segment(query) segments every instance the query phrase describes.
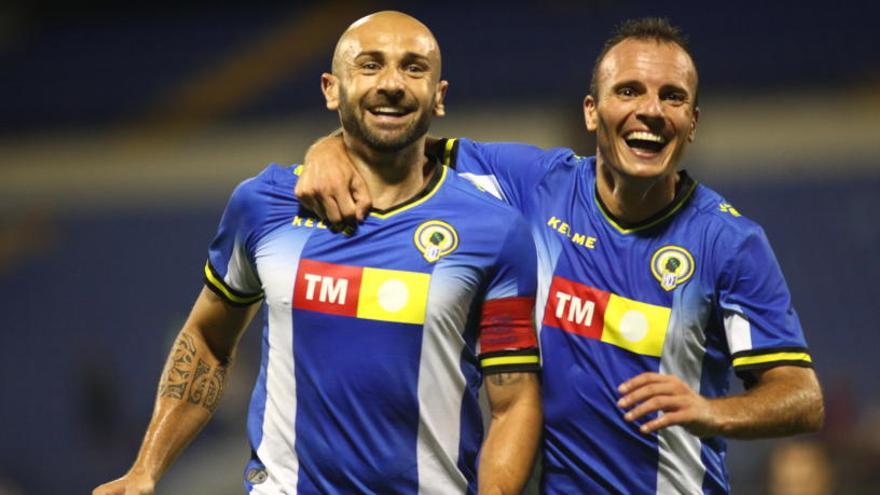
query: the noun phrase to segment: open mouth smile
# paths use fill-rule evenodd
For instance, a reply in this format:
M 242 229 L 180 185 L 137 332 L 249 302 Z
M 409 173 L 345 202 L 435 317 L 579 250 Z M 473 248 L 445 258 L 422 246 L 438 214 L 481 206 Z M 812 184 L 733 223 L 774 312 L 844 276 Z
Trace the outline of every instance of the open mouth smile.
M 654 154 L 660 152 L 666 145 L 668 141 L 665 137 L 651 132 L 643 131 L 633 131 L 625 134 L 624 139 L 628 147 L 637 152 Z
M 405 116 L 412 112 L 411 110 L 404 108 L 400 107 L 386 106 L 378 106 L 380 107 L 369 108 L 368 112 L 375 116 L 380 117 L 397 118 Z

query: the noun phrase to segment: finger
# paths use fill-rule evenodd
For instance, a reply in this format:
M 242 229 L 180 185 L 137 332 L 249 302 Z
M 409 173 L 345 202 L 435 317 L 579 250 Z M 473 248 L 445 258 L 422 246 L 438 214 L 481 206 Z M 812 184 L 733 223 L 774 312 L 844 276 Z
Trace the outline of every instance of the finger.
M 317 211 L 318 204 L 313 189 L 306 186 L 304 181 L 299 180 L 294 189 L 294 193 L 298 201 L 306 208 L 313 211 Z
M 335 198 L 331 196 L 324 196 L 322 200 L 322 205 L 324 210 L 325 216 L 322 218 L 327 224 L 337 226 L 342 223 L 343 217 L 337 202 Z
M 647 422 L 640 426 L 640 432 L 648 434 L 667 427 L 686 423 L 686 416 L 684 413 L 676 411 L 676 412 L 665 413 L 652 420 Z
M 617 405 L 622 408 L 626 408 L 655 396 L 664 395 L 672 395 L 677 392 L 677 388 L 674 383 L 664 382 L 656 382 L 644 385 L 633 390 L 618 401 Z
M 347 190 L 340 191 L 339 195 L 335 196 L 336 203 L 338 207 L 341 218 L 340 222 L 346 225 L 352 225 L 356 224 L 358 220 L 357 215 L 358 211 L 356 202 L 352 196 L 350 190 L 346 189 Z
M 318 219 L 322 220 L 326 220 L 327 217 L 326 212 L 323 207 L 320 203 L 317 203 L 313 206 L 306 207 L 306 209 L 312 212 Z
M 352 176 L 350 183 L 350 191 L 356 207 L 356 216 L 359 222 L 364 221 L 367 217 L 372 206 L 371 198 L 366 184 L 362 177 L 355 172 Z
M 624 419 L 631 422 L 639 419 L 646 415 L 661 411 L 666 412 L 666 411 L 678 409 L 680 402 L 680 398 L 669 396 L 658 396 L 645 401 L 629 411 L 624 415 Z
M 618 390 L 621 393 L 626 393 L 636 388 L 655 381 L 663 380 L 663 377 L 668 376 L 653 372 L 645 372 L 634 377 L 619 385 Z

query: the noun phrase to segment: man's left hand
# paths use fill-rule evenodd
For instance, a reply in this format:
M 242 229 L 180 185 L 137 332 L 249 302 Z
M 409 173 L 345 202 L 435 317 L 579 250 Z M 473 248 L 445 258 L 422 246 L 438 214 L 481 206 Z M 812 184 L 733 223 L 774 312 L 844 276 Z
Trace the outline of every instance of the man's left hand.
M 645 372 L 621 384 L 617 390 L 623 395 L 617 404 L 624 409 L 629 409 L 624 416 L 627 421 L 633 422 L 651 413 L 659 412 L 658 417 L 643 424 L 639 429 L 643 433 L 648 434 L 669 426 L 680 425 L 696 436 L 711 436 L 718 433 L 711 401 L 695 391 L 676 376 L 649 372 Z

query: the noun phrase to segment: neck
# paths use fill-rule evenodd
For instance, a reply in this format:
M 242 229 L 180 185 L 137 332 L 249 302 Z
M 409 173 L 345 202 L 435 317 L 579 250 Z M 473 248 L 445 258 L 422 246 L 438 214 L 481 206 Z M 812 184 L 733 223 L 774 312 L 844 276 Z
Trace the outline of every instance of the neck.
M 597 157 L 596 173 L 597 179 L 597 193 L 605 206 L 613 216 L 627 223 L 638 223 L 651 217 L 673 202 L 679 177 L 677 171 L 659 177 L 643 178 L 633 177 L 624 175 L 606 165 Z
M 425 155 L 425 136 L 401 150 L 390 152 L 378 151 L 344 133 L 345 144 L 356 167 L 366 183 L 374 208 L 381 210 L 390 208 L 407 200 L 421 191 L 434 172 L 434 166 Z

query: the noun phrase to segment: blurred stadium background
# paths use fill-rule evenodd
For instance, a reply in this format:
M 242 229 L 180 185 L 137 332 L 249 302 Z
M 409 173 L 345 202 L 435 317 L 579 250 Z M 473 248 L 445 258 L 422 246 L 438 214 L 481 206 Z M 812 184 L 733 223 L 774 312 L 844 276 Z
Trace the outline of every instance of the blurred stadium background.
M 689 33 L 701 75 L 702 120 L 684 167 L 725 195 L 742 213 L 764 224 L 788 279 L 827 395 L 826 429 L 793 445 L 782 441 L 731 442 L 729 462 L 735 493 L 769 493 L 771 465 L 783 481 L 806 471 L 815 493 L 880 493 L 880 330 L 877 323 L 880 271 L 880 167 L 877 163 L 880 122 L 880 5 L 867 2 L 822 2 L 815 7 L 785 2 L 649 2 L 641 0 L 462 2 L 165 2 L 9 0 L 0 3 L 0 431 L 0 494 L 87 493 L 94 485 L 122 474 L 133 458 L 151 410 L 156 383 L 169 345 L 200 288 L 203 260 L 227 196 L 237 182 L 258 172 L 269 162 L 296 163 L 310 142 L 338 126 L 335 115 L 325 111 L 318 84 L 339 34 L 353 19 L 377 9 L 396 8 L 417 16 L 434 30 L 443 48 L 449 117 L 435 123 L 433 134 L 571 147 L 591 155 L 594 144 L 583 128 L 580 106 L 592 62 L 611 27 L 626 17 L 665 15 Z M 257 331 L 250 330 L 226 395 L 214 420 L 168 474 L 158 493 L 216 494 L 241 493 L 241 470 L 249 452 L 244 435 L 244 412 L 257 365 Z M 833 491 L 821 491 L 826 471 Z

